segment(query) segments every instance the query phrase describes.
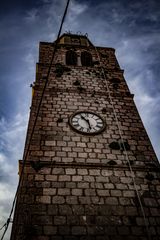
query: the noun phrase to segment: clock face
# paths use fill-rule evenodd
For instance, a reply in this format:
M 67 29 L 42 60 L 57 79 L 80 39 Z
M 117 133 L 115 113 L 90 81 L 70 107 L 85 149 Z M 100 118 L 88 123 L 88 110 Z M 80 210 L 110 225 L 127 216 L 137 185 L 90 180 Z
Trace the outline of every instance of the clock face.
M 86 111 L 82 111 L 84 112 L 77 112 L 73 114 L 70 118 L 69 122 L 72 128 L 80 133 L 92 135 L 93 134 L 97 134 L 101 132 L 105 129 L 105 125 L 106 126 L 104 121 L 99 115 L 92 112 Z

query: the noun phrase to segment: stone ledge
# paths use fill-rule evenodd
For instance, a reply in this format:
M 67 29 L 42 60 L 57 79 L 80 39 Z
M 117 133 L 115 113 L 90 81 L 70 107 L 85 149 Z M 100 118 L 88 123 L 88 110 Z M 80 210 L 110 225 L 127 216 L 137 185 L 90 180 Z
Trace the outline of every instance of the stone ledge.
M 126 165 L 127 166 L 121 165 L 109 165 L 101 163 L 73 163 L 75 162 L 69 163 L 64 163 L 52 161 L 37 161 L 42 165 L 42 169 L 44 167 L 70 167 L 74 168 L 72 167 L 96 168 L 102 168 L 115 169 L 119 170 L 123 169 L 129 171 L 129 167 Z M 132 166 L 132 170 L 138 170 L 146 172 L 147 169 L 149 171 L 160 172 L 160 166 L 154 166 L 156 167 L 148 166 Z M 25 164 L 27 167 L 31 166 L 31 162 L 38 162 L 36 161 L 26 161 Z M 23 163 L 23 161 L 21 160 L 19 160 L 19 167 L 21 167 Z

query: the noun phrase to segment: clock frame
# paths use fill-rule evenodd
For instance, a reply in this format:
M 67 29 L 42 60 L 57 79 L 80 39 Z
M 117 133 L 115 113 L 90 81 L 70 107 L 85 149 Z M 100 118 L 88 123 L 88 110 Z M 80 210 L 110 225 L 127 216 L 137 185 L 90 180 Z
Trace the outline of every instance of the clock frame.
M 106 124 L 104 120 L 99 114 L 89 111 L 78 111 L 71 115 L 69 119 L 69 124 L 73 130 L 81 134 L 88 135 L 95 135 L 99 134 L 105 130 L 106 126 Z

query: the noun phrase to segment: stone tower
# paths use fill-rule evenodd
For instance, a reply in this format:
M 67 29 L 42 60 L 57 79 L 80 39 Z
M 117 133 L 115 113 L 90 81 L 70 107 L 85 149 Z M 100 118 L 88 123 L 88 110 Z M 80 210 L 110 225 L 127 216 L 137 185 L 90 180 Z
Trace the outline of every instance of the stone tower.
M 118 64 L 114 48 L 102 47 L 95 47 L 85 35 L 63 34 L 59 39 L 53 65 L 50 72 L 49 79 L 43 98 L 24 169 L 23 177 L 17 201 L 12 229 L 11 240 L 119 240 L 123 239 L 130 240 L 160 240 L 160 195 L 159 174 L 160 167 L 151 144 L 137 110 L 133 100 L 133 96 L 130 92 L 123 75 L 123 71 Z M 34 121 L 54 49 L 55 43 L 40 42 L 39 61 L 37 65 L 36 80 L 33 86 L 34 90 L 25 148 L 25 152 L 29 143 Z M 22 166 L 22 161 L 20 161 L 20 173 Z

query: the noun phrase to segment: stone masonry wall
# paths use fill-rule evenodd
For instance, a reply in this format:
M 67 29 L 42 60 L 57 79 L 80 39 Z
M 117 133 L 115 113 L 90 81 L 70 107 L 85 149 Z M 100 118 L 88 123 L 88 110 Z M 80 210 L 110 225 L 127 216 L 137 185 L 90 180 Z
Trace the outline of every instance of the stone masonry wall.
M 79 60 L 79 66 L 66 66 L 70 68 L 60 76 L 56 76 L 56 63 L 60 63 L 65 66 L 65 54 L 69 47 L 60 45 L 56 53 L 55 60 L 50 76 L 33 136 L 26 164 L 24 177 L 16 207 L 16 211 L 11 239 L 51 240 L 76 240 L 80 239 L 109 240 L 120 240 L 125 238 L 129 240 L 160 240 L 160 215 L 159 206 L 160 202 L 159 165 L 153 149 L 133 101 L 133 96 L 129 90 L 115 56 L 114 49 L 108 48 L 97 48 L 101 55 L 101 65 L 94 47 L 86 49 L 93 55 L 94 67 L 82 67 Z M 82 135 L 72 130 L 68 122 L 69 118 L 74 112 L 88 110 L 99 114 L 106 122 L 106 130 L 99 135 L 91 136 Z M 53 49 L 53 45 L 49 43 L 40 43 L 40 56 L 35 85 L 35 91 L 32 103 L 25 149 L 27 148 L 38 104 L 46 76 Z M 123 138 L 130 147 L 126 153 L 123 149 L 115 150 L 110 147 L 110 143 L 121 140 L 113 108 L 114 107 Z M 80 60 L 80 53 L 87 48 L 74 47 Z M 119 79 L 118 87 L 114 85 L 114 78 Z M 80 81 L 81 90 L 75 85 L 75 81 Z M 113 107 L 108 93 L 107 84 L 111 95 L 113 103 Z M 133 178 L 129 165 L 132 167 L 135 178 Z M 138 191 L 139 199 L 135 190 L 135 184 Z M 104 76 L 101 66 L 103 65 L 105 72 Z M 142 213 L 143 208 L 145 219 Z

